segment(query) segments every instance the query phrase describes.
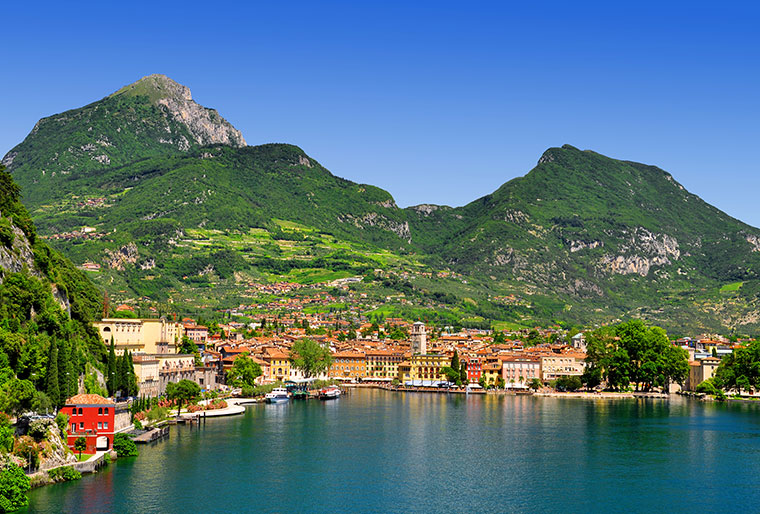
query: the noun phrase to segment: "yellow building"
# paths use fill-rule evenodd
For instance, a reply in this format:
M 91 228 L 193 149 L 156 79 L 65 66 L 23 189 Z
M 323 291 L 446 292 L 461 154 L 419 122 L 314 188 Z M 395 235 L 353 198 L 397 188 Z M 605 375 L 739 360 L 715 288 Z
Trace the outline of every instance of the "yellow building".
M 446 376 L 441 369 L 451 365 L 451 360 L 447 355 L 428 354 L 419 354 L 411 356 L 409 361 L 404 361 L 398 365 L 398 378 L 403 383 L 410 381 L 424 380 L 429 381 L 439 381 L 446 380 Z
M 370 380 L 375 379 L 389 380 L 398 377 L 398 367 L 403 358 L 403 353 L 390 350 L 369 350 L 365 353 L 366 357 L 366 365 L 365 378 Z
M 280 381 L 284 381 L 290 379 L 290 367 L 289 354 L 286 352 L 278 348 L 266 348 L 262 357 L 264 361 L 266 361 L 269 367 L 269 382 Z
M 333 356 L 333 362 L 328 373 L 330 377 L 335 378 L 354 379 L 364 377 L 366 372 L 366 358 L 364 353 L 356 352 L 346 351 L 344 352 L 336 352 Z
M 502 375 L 502 365 L 501 361 L 496 361 L 494 362 L 489 362 L 483 365 L 482 372 L 481 376 L 484 381 L 486 385 L 491 385 L 496 386 L 498 382 Z
M 184 329 L 182 324 L 170 321 L 163 318 L 157 319 L 132 319 L 106 318 L 93 324 L 98 331 L 107 347 L 113 337 L 116 353 L 120 354 L 127 350 L 133 353 L 157 354 L 162 353 L 174 353 L 177 344 L 184 334 Z

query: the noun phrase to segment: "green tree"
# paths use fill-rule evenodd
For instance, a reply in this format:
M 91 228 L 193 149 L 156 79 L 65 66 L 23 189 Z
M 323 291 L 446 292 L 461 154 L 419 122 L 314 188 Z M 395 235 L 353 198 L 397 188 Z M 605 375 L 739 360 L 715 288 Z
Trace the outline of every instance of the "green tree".
M 0 451 L 7 452 L 11 452 L 13 448 L 14 435 L 15 431 L 14 427 L 11 423 L 11 419 L 7 414 L 0 412 Z
M 310 378 L 326 372 L 333 362 L 333 358 L 328 348 L 308 338 L 297 340 L 291 349 L 290 354 L 290 361 L 291 365 L 302 372 L 305 378 Z
M 12 414 L 20 414 L 31 409 L 35 394 L 35 389 L 31 381 L 14 378 L 0 386 L 0 411 Z
M 469 382 L 467 370 L 467 363 L 463 361 L 461 362 L 460 371 L 460 376 L 459 378 L 462 384 L 466 384 Z
M 132 439 L 126 433 L 119 433 L 114 436 L 113 445 L 113 449 L 116 451 L 119 458 L 125 457 L 138 456 L 138 451 L 136 445 Z
M 233 365 L 226 375 L 226 384 L 235 387 L 254 387 L 256 378 L 262 375 L 262 370 L 259 364 L 250 357 L 248 352 L 244 352 L 234 360 Z
M 201 391 L 199 385 L 191 380 L 183 379 L 176 383 L 170 382 L 167 385 L 166 392 L 168 399 L 176 401 L 178 409 L 177 416 L 179 416 L 183 404 L 190 403 L 199 397 Z
M 87 445 L 86 438 L 83 436 L 79 436 L 75 441 L 74 445 L 74 449 L 79 452 L 79 457 L 81 460 L 81 453 L 87 449 Z
M 450 366 L 446 366 L 441 369 L 442 372 L 446 377 L 448 381 L 454 383 L 458 383 L 460 379 L 459 378 L 459 371 L 454 369 Z
M 6 463 L 0 474 L 0 512 L 13 512 L 29 504 L 27 494 L 30 489 L 30 480 L 21 468 L 15 464 L 11 463 Z
M 66 400 L 74 394 L 73 382 L 75 379 L 72 363 L 72 345 L 65 339 L 58 344 L 58 370 L 59 398 L 56 407 L 60 407 L 64 405 Z M 52 402 L 56 402 L 55 398 L 51 397 Z
M 58 346 L 56 338 L 52 338 L 50 342 L 50 349 L 48 359 L 48 364 L 45 382 L 45 392 L 55 406 L 61 405 L 61 393 L 59 383 L 58 360 Z
M 534 378 L 530 383 L 530 388 L 534 390 L 538 390 L 542 387 L 542 383 L 541 382 L 538 378 Z
M 450 366 L 452 369 L 458 373 L 460 369 L 460 361 L 457 350 L 455 350 L 453 355 L 452 358 Z
M 117 361 L 115 353 L 115 345 L 113 335 L 110 341 L 110 345 L 107 362 L 106 383 L 109 396 L 113 396 L 117 388 Z

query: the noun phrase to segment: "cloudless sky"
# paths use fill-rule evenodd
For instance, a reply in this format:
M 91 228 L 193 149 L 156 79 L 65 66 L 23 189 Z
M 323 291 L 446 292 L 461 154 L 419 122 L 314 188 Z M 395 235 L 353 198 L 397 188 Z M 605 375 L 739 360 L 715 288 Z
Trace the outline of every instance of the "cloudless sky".
M 189 87 L 198 103 L 215 108 L 241 131 L 250 145 L 276 141 L 296 144 L 338 176 L 383 187 L 392 193 L 400 206 L 428 203 L 463 205 L 530 171 L 546 148 L 568 143 L 618 158 L 654 164 L 672 173 L 687 189 L 739 219 L 760 227 L 760 211 L 756 199 L 760 185 L 760 8 L 759 2 L 432 2 L 176 2 L 29 2 L 4 3 L 0 57 L 0 156 L 24 139 L 39 118 L 90 103 L 147 74 L 162 73 Z

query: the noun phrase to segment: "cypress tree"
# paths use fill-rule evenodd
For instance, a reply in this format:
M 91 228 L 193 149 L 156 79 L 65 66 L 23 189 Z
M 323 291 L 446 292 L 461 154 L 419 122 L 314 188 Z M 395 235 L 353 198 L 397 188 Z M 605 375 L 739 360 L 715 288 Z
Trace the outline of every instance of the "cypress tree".
M 450 367 L 454 370 L 459 371 L 460 369 L 460 361 L 458 355 L 458 353 L 455 349 L 454 355 L 453 355 Z
M 463 361 L 461 362 L 460 373 L 460 380 L 461 380 L 463 384 L 467 384 L 469 382 L 468 378 L 467 369 L 466 363 Z
M 57 407 L 62 405 L 59 383 L 58 360 L 58 347 L 56 338 L 52 338 L 50 344 L 50 350 L 48 360 L 48 365 L 45 386 L 46 384 L 45 392 L 53 404 Z
M 71 357 L 72 357 L 71 345 L 68 341 L 64 340 L 60 342 L 58 349 L 58 379 L 59 385 L 61 406 L 70 397 L 74 395 L 73 382 L 74 375 Z
M 128 369 L 129 385 L 128 387 L 129 391 L 129 395 L 136 396 L 138 392 L 138 387 L 137 378 L 136 374 L 134 370 L 134 365 L 131 353 L 132 352 L 128 352 Z
M 107 365 L 107 373 L 106 382 L 109 396 L 113 396 L 115 392 L 116 388 L 116 383 L 117 365 L 115 351 L 114 340 L 112 335 L 111 339 Z

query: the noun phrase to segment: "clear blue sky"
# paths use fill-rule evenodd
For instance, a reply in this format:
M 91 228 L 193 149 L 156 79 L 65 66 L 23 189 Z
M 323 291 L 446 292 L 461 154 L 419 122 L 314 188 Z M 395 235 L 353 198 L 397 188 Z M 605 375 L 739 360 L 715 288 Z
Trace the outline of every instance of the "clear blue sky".
M 423 203 L 462 205 L 529 171 L 546 148 L 567 143 L 616 157 L 658 165 L 710 203 L 755 226 L 760 226 L 756 197 L 760 186 L 760 8 L 757 3 L 703 2 L 563 2 L 535 4 L 531 2 L 377 2 L 374 7 L 365 2 L 183 2 L 170 6 L 156 2 L 39 3 L 14 2 L 4 6 L 0 60 L 4 72 L 0 87 L 0 155 L 22 140 L 40 117 L 87 104 L 149 73 L 163 73 L 190 87 L 197 102 L 215 108 L 241 130 L 249 143 L 286 142 L 298 145 L 337 175 L 389 189 L 401 206 Z

